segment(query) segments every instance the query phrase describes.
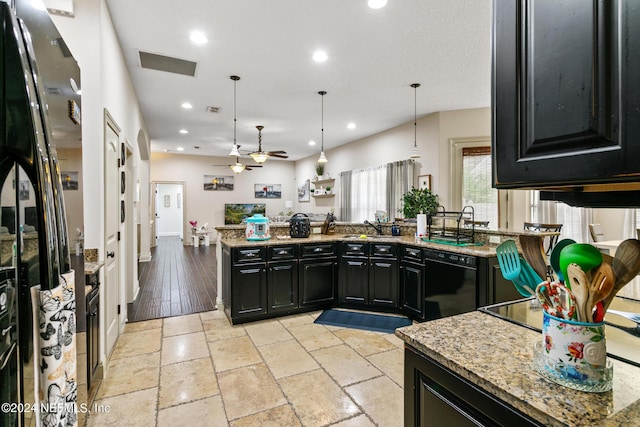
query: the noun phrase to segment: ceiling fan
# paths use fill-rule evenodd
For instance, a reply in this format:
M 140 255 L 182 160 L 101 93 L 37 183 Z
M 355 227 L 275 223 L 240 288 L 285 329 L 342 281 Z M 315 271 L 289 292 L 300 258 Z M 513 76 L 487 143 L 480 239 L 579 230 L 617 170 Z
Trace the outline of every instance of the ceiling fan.
M 240 160 L 238 156 L 236 156 L 236 160 L 234 164 L 220 165 L 213 165 L 211 166 L 218 167 L 229 167 L 233 172 L 237 174 L 241 173 L 245 169 L 249 171 L 253 169 L 254 168 L 258 168 L 263 166 L 261 165 L 246 165 L 240 162 Z
M 263 130 L 265 126 L 259 125 L 255 127 L 258 129 L 258 142 L 259 144 L 258 151 L 256 151 L 249 153 L 252 158 L 259 164 L 263 163 L 270 157 L 274 157 L 286 159 L 288 156 L 286 152 L 281 150 L 275 151 L 263 151 L 261 143 L 262 138 L 261 134 L 262 128 Z

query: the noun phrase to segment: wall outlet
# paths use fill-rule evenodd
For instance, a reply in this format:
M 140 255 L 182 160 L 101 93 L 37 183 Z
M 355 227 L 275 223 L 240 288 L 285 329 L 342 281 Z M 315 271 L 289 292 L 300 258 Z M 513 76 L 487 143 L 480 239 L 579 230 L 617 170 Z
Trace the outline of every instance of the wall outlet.
M 320 234 L 321 232 L 321 227 L 312 227 L 312 233 L 315 234 Z
M 496 235 L 490 235 L 489 238 L 489 242 L 493 244 L 499 244 L 501 243 L 501 239 L 500 236 Z

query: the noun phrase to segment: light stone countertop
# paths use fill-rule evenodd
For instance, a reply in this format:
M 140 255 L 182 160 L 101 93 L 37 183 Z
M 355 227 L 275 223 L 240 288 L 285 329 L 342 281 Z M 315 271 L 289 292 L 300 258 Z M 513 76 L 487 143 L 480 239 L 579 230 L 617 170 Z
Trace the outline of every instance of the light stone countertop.
M 640 368 L 614 359 L 613 390 L 603 393 L 590 393 L 577 391 L 546 381 L 532 368 L 533 344 L 541 339 L 540 333 L 481 312 L 477 311 L 456 316 L 444 318 L 397 329 L 395 334 L 409 345 L 503 401 L 546 426 L 591 426 L 624 427 L 640 425 Z

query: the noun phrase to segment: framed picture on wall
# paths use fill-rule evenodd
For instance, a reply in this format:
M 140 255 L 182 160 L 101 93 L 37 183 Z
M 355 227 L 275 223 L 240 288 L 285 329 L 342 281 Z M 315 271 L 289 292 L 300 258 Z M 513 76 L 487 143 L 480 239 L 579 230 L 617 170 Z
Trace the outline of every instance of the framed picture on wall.
M 302 185 L 298 187 L 298 201 L 301 202 L 309 202 L 310 200 L 310 181 L 308 178 Z
M 78 190 L 78 171 L 68 172 L 62 171 L 60 174 L 62 185 L 63 190 Z
M 431 175 L 429 174 L 427 175 L 422 175 L 418 176 L 419 189 L 427 189 L 431 190 Z
M 234 176 L 224 176 L 208 175 L 204 175 L 204 191 L 234 191 Z
M 281 198 L 282 191 L 281 184 L 254 184 L 254 192 L 255 198 L 277 198 L 277 199 Z

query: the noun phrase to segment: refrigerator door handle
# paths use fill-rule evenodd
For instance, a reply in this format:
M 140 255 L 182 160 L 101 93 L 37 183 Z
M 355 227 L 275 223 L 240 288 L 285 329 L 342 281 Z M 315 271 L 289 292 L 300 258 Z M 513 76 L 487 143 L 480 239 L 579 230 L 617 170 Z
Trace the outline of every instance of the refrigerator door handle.
M 13 341 L 11 345 L 0 357 L 0 371 L 2 371 L 5 367 L 17 345 L 17 341 Z

